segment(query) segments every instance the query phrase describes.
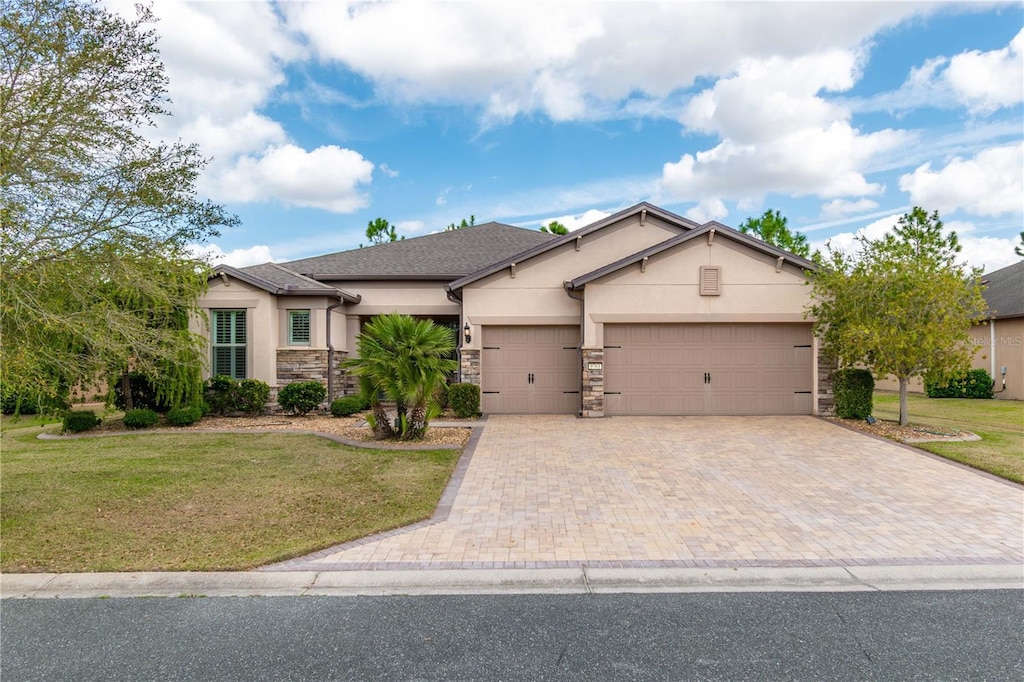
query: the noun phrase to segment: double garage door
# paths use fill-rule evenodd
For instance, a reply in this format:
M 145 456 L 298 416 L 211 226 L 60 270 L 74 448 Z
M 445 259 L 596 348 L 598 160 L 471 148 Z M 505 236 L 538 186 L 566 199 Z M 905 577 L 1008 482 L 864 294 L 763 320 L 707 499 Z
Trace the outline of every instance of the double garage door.
M 812 414 L 812 338 L 810 325 L 770 324 L 697 324 L 665 325 L 605 325 L 605 413 L 609 415 L 696 415 Z
M 698 415 L 812 414 L 812 342 L 809 324 L 605 324 L 605 414 L 610 415 Z M 579 329 L 574 326 L 483 326 L 482 359 L 482 411 L 492 414 L 574 414 L 580 409 L 580 380 Z

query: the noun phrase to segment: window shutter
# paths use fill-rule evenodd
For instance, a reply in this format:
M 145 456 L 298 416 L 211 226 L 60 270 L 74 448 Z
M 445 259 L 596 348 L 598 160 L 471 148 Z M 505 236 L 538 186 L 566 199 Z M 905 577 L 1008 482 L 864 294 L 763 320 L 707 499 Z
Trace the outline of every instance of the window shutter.
M 289 311 L 289 344 L 294 345 L 310 345 L 310 310 L 302 310 L 300 311 Z
M 700 266 L 700 295 L 705 296 L 717 296 L 721 294 L 721 266 Z

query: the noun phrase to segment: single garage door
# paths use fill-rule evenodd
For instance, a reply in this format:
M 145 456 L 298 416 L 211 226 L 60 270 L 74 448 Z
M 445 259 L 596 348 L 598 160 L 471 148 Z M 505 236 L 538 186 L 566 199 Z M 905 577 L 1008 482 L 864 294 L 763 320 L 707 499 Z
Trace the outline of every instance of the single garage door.
M 759 415 L 812 413 L 812 336 L 810 324 L 638 324 L 634 325 L 605 325 L 605 408 L 608 415 Z
M 482 412 L 492 414 L 573 414 L 579 410 L 580 373 L 578 348 L 579 328 L 574 326 L 483 326 L 481 369 Z

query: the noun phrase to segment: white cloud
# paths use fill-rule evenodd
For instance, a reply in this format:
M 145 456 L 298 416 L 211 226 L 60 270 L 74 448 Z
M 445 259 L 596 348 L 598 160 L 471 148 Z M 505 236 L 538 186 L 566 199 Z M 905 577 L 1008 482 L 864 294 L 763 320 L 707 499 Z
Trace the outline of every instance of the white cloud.
M 546 219 L 541 221 L 541 225 L 547 225 L 553 221 L 556 221 L 565 226 L 569 231 L 573 231 L 591 224 L 603 219 L 612 214 L 596 209 L 591 209 L 578 216 L 572 214 Z
M 906 80 L 898 90 L 884 93 L 851 103 L 860 111 L 875 111 L 879 110 L 904 111 L 925 106 L 940 108 L 966 107 L 971 114 L 984 116 L 1003 108 L 1014 106 L 1024 101 L 1024 30 L 1020 30 L 1005 48 L 984 52 L 976 50 L 966 51 L 952 57 L 939 56 L 928 59 L 921 66 L 912 68 Z
M 1004 48 L 983 53 L 977 50 L 964 52 L 952 58 L 944 74 L 945 79 L 962 102 L 974 113 L 989 113 L 1003 107 L 1009 107 L 1024 101 L 1024 28 Z
M 395 225 L 396 230 L 399 235 L 417 236 L 425 232 L 426 228 L 425 222 L 421 220 L 406 220 L 396 222 Z
M 877 209 L 879 204 L 873 200 L 863 199 L 853 201 L 842 199 L 835 199 L 824 204 L 821 209 L 821 218 L 825 220 L 832 220 L 841 218 L 849 215 L 863 213 Z
M 839 233 L 827 238 L 811 242 L 811 251 L 820 250 L 824 253 L 827 246 L 834 251 L 842 251 L 846 253 L 853 253 L 857 251 L 859 245 L 858 238 L 863 237 L 873 240 L 879 238 L 892 231 L 902 214 L 892 214 L 879 219 L 859 229 L 855 232 L 849 232 Z
M 728 215 L 728 210 L 722 201 L 716 198 L 702 200 L 698 205 L 688 210 L 685 217 L 702 224 L 714 220 L 718 221 L 724 218 Z
M 269 247 L 265 245 L 258 245 L 248 248 L 240 248 L 225 252 L 218 244 L 193 244 L 188 247 L 193 257 L 207 261 L 212 265 L 224 264 L 236 267 L 243 267 L 275 261 Z
M 664 111 L 656 103 L 681 88 L 690 87 L 697 78 L 730 72 L 742 58 L 791 57 L 816 51 L 822 43 L 853 49 L 882 28 L 930 10 L 919 5 L 888 3 L 809 4 L 799 3 L 554 3 L 498 1 L 482 3 L 288 3 L 280 5 L 290 27 L 307 35 L 311 46 L 323 60 L 340 62 L 372 81 L 379 96 L 402 102 L 460 103 L 484 106 L 486 120 L 501 120 L 539 111 L 558 121 L 614 115 L 631 102 L 641 102 L 648 112 Z
M 1021 214 L 1024 207 L 1024 143 L 984 149 L 971 159 L 954 158 L 942 170 L 932 171 L 930 163 L 925 163 L 911 173 L 900 176 L 899 185 L 901 190 L 909 193 L 913 204 L 944 213 L 960 210 L 976 215 L 993 216 L 1008 214 Z
M 359 185 L 370 183 L 374 166 L 355 151 L 331 145 L 319 147 L 310 152 L 289 144 L 269 148 L 261 157 L 246 156 L 241 158 L 234 167 L 220 175 L 218 195 L 225 201 L 250 202 L 263 201 L 274 198 L 287 205 L 312 207 L 339 213 L 352 212 L 367 205 L 368 200 L 359 190 Z
M 379 170 L 384 173 L 387 177 L 391 178 L 395 178 L 399 176 L 399 171 L 393 169 L 388 166 L 389 165 L 385 163 L 379 165 Z

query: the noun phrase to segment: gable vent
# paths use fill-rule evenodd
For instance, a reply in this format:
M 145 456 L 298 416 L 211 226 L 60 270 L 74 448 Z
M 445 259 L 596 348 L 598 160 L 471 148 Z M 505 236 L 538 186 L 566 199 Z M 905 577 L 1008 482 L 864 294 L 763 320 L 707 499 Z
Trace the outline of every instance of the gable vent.
M 703 296 L 717 296 L 721 294 L 721 266 L 700 266 L 699 294 Z

